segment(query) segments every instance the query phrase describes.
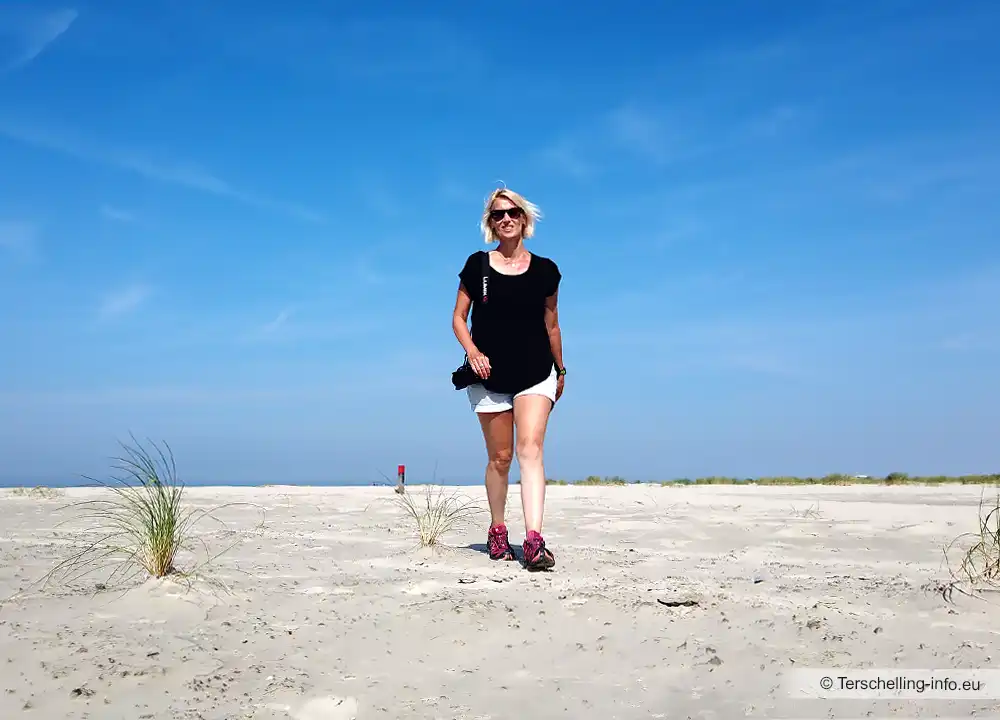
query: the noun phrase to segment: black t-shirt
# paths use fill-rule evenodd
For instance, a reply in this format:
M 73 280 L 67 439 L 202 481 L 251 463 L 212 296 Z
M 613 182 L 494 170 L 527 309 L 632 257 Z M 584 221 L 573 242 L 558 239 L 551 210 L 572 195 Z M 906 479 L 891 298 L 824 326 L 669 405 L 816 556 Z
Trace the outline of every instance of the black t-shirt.
M 482 251 L 471 254 L 458 276 L 473 301 L 471 335 L 476 346 L 489 360 L 491 369 L 489 378 L 482 382 L 487 390 L 502 393 L 516 393 L 542 382 L 552 371 L 554 362 L 545 321 L 545 300 L 556 293 L 562 276 L 554 261 L 532 253 L 528 269 L 519 275 L 505 275 L 488 266 L 488 303 L 482 304 Z

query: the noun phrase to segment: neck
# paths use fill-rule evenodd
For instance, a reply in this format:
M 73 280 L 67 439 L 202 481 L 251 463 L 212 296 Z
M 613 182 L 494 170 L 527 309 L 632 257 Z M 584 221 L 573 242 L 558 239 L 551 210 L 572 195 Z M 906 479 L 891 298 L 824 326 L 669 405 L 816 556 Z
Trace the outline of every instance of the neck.
M 523 241 L 519 238 L 515 240 L 500 240 L 497 250 L 501 255 L 508 259 L 510 259 L 519 254 L 523 251 Z

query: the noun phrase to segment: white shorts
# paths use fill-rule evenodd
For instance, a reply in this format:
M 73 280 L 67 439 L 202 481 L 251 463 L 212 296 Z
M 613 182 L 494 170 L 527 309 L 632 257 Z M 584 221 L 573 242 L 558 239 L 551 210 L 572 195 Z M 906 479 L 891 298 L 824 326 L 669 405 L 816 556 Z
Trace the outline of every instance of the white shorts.
M 542 395 L 549 398 L 554 404 L 557 390 L 558 376 L 554 368 L 549 377 L 538 384 L 515 394 L 499 393 L 487 391 L 482 384 L 471 385 L 467 389 L 469 400 L 474 412 L 479 413 L 494 413 L 512 410 L 514 398 L 526 395 Z

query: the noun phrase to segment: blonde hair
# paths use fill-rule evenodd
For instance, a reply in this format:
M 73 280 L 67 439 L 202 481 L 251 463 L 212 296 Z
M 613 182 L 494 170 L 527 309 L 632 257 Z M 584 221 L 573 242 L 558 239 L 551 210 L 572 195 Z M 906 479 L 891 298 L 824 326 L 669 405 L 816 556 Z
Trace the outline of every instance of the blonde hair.
M 522 236 L 525 239 L 533 236 L 536 222 L 542 218 L 541 210 L 535 205 L 519 194 L 503 186 L 492 192 L 486 200 L 480 224 L 480 228 L 486 244 L 494 243 L 498 241 L 493 231 L 489 216 L 494 202 L 500 198 L 506 199 L 522 210 L 524 214 Z

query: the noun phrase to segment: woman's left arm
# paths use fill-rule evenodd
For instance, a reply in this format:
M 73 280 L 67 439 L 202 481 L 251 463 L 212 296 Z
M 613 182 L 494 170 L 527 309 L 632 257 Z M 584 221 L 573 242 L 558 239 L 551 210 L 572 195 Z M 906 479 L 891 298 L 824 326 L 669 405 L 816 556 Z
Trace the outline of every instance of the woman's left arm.
M 558 316 L 558 290 L 545 300 L 545 323 L 548 334 L 552 355 L 556 366 L 560 369 L 564 369 L 562 342 Z M 556 399 L 558 400 L 562 393 L 564 387 L 565 375 L 560 374 L 558 378 L 557 393 Z

